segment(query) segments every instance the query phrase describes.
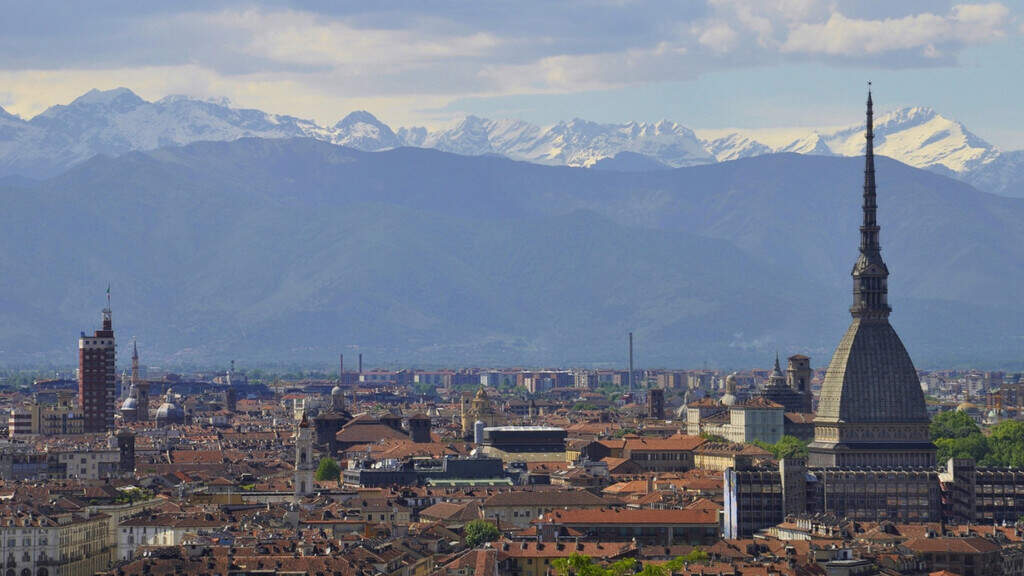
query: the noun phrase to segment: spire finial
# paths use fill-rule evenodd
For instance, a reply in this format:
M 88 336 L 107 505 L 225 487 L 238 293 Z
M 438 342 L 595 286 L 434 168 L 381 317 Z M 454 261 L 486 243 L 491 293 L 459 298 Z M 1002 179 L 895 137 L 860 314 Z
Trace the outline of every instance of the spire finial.
M 863 221 L 860 227 L 860 255 L 853 269 L 854 285 L 854 303 L 850 310 L 854 317 L 878 319 L 887 317 L 890 309 L 887 303 L 887 284 L 888 270 L 882 258 L 879 239 L 880 228 L 877 222 L 877 208 L 873 138 L 873 111 L 872 86 L 869 80 L 866 108 L 865 149 L 865 162 L 863 192 Z

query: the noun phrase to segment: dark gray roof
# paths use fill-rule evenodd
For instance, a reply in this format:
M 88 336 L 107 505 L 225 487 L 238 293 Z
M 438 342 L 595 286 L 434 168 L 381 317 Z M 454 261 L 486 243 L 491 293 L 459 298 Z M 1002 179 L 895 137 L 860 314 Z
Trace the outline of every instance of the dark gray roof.
M 837 348 L 830 364 L 822 387 L 817 416 L 819 422 L 871 423 L 876 422 L 929 422 L 924 397 L 916 370 L 898 335 L 886 319 L 874 320 L 855 318 Z

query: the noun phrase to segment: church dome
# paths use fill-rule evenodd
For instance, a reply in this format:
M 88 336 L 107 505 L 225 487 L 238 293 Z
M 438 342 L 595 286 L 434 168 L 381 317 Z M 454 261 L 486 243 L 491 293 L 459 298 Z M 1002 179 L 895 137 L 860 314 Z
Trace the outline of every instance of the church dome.
M 341 387 L 336 385 L 332 388 L 331 393 L 330 391 L 332 397 L 334 397 L 343 396 L 344 392 L 341 388 Z
M 736 396 L 730 393 L 727 393 L 720 398 L 720 403 L 725 406 L 731 406 L 735 405 L 737 400 Z
M 166 401 L 158 407 L 155 417 L 157 421 L 162 422 L 180 423 L 184 421 L 184 413 L 182 409 L 170 401 Z
M 124 400 L 120 408 L 121 411 L 128 411 L 137 409 L 137 402 L 134 396 L 130 396 Z
M 842 421 L 850 423 L 928 423 L 929 419 L 917 372 L 910 357 L 896 332 L 887 321 L 871 321 L 857 318 L 853 322 L 838 346 L 827 370 L 822 389 L 817 418 L 822 421 Z

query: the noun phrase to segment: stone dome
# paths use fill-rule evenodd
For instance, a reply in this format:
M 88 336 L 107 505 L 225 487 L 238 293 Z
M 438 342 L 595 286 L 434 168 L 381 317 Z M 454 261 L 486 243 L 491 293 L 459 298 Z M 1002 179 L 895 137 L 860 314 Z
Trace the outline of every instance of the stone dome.
M 330 393 L 332 397 L 336 397 L 345 395 L 344 394 L 344 392 L 341 387 L 336 385 L 332 388 Z
M 819 422 L 876 423 L 928 423 L 929 419 L 917 372 L 899 336 L 887 321 L 866 321 L 858 318 L 854 320 L 838 346 L 827 370 L 821 393 L 817 417 Z
M 157 409 L 155 417 L 158 422 L 171 423 L 180 423 L 184 421 L 184 411 L 175 404 L 168 400 L 161 404 Z
M 137 410 L 137 402 L 134 396 L 130 396 L 124 400 L 120 408 L 121 411 Z

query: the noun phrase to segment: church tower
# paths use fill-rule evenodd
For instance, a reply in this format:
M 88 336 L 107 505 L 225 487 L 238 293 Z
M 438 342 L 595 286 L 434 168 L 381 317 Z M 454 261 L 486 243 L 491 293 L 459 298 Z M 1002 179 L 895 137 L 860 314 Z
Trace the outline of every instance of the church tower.
M 295 448 L 296 452 L 294 468 L 295 467 L 293 484 L 295 500 L 297 501 L 303 497 L 313 493 L 314 489 L 314 474 L 316 467 L 313 460 L 312 431 L 307 417 L 304 412 L 295 433 Z
M 809 448 L 809 465 L 813 467 L 933 467 L 936 449 L 929 439 L 929 418 L 916 370 L 898 335 L 889 323 L 890 307 L 887 300 L 888 269 L 882 258 L 879 238 L 873 148 L 873 117 L 871 93 L 869 88 L 866 118 L 866 144 L 863 199 L 859 254 L 852 271 L 853 287 L 852 322 L 837 348 L 827 370 L 819 401 L 814 440 Z
M 812 403 L 813 398 L 811 388 L 811 381 L 813 377 L 813 373 L 810 366 L 810 358 L 804 355 L 796 354 L 788 358 L 786 375 L 787 385 L 800 394 L 801 400 L 801 408 L 800 412 L 807 413 L 812 413 Z

